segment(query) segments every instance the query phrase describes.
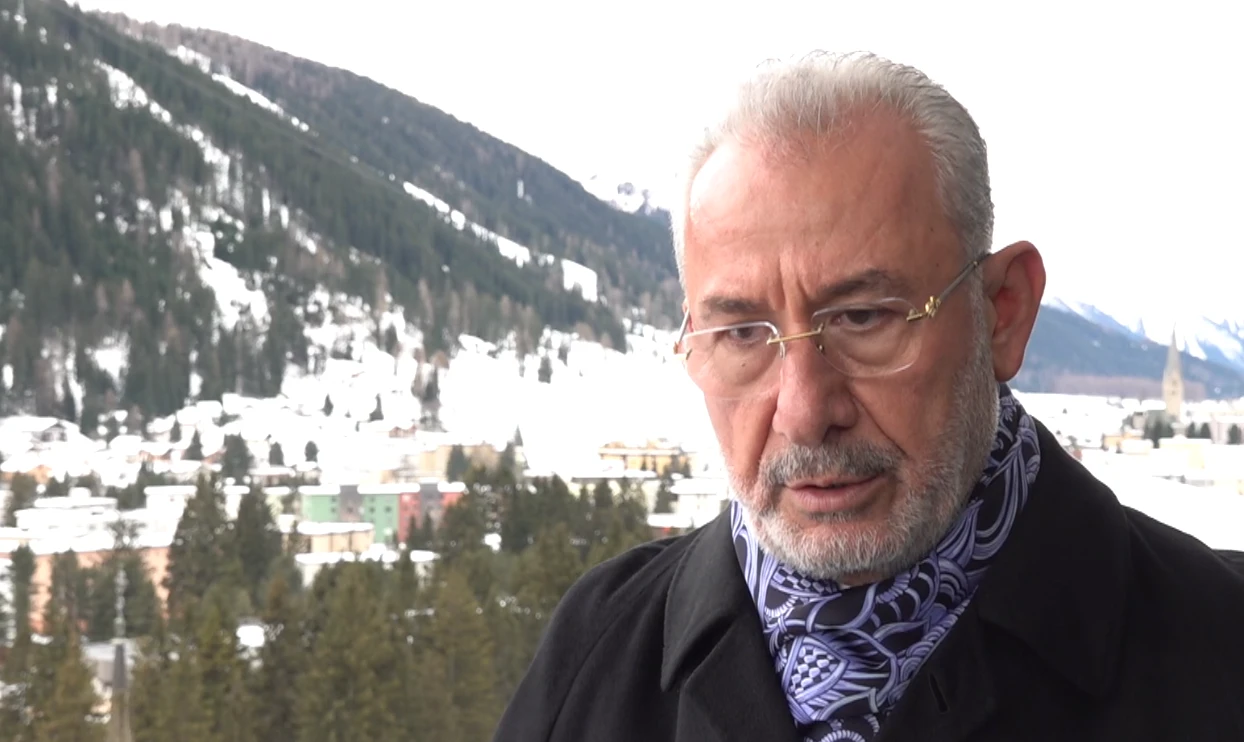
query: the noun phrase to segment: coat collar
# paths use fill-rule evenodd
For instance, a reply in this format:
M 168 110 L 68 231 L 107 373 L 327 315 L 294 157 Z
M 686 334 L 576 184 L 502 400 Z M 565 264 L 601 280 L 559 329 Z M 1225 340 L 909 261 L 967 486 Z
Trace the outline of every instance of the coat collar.
M 1029 500 L 1007 542 L 982 581 L 976 600 L 981 620 L 998 627 L 1022 641 L 1049 666 L 1082 691 L 1095 696 L 1104 694 L 1112 683 L 1119 664 L 1131 571 L 1130 531 L 1126 513 L 1112 492 L 1067 454 L 1044 426 L 1037 422 L 1043 461 Z
M 1043 462 L 1028 501 L 1006 543 L 980 585 L 972 612 L 981 622 L 1011 634 L 1073 686 L 1092 696 L 1108 691 L 1118 666 L 1130 570 L 1129 533 L 1125 512 L 1111 492 L 1068 455 L 1044 426 L 1037 422 Z M 749 690 L 761 685 L 764 694 L 784 703 L 756 610 L 744 582 L 731 541 L 728 510 L 696 533 L 675 573 L 666 604 L 661 685 L 667 691 L 705 659 L 720 653 L 723 642 L 746 648 L 745 666 L 766 669 L 772 682 L 747 682 Z M 991 659 L 979 636 L 953 638 L 954 630 L 946 641 L 948 652 L 935 652 L 927 670 L 943 679 L 932 681 L 937 707 L 944 709 L 992 696 L 984 673 Z M 742 645 L 734 638 L 753 631 L 754 641 Z M 949 666 L 957 662 L 974 670 L 966 675 Z M 770 661 L 759 662 L 756 649 Z M 930 683 L 912 684 L 927 690 Z M 736 679 L 742 667 L 730 673 Z
M 662 691 L 678 693 L 680 699 L 676 742 L 721 742 L 738 739 L 762 739 L 777 742 L 799 742 L 797 732 L 764 638 L 760 618 L 745 585 L 733 548 L 728 510 L 695 534 L 675 572 L 666 603 L 661 679 Z
M 676 569 L 668 595 L 664 631 L 664 649 L 661 678 L 662 690 L 669 690 L 674 684 L 683 665 L 692 659 L 698 647 L 701 655 L 706 648 L 704 644 L 720 637 L 743 616 L 755 616 L 756 638 L 763 648 L 763 634 L 756 608 L 747 589 L 732 545 L 729 508 L 692 536 L 693 542 Z

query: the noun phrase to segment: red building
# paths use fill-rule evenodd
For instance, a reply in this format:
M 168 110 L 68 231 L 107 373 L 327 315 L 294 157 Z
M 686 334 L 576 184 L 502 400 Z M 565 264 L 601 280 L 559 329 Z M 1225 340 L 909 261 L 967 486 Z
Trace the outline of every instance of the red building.
M 410 524 L 412 517 L 418 525 L 422 525 L 422 498 L 420 488 L 417 484 L 408 492 L 402 493 L 399 498 L 398 509 L 399 514 L 398 527 L 398 542 L 404 544 L 408 542 Z

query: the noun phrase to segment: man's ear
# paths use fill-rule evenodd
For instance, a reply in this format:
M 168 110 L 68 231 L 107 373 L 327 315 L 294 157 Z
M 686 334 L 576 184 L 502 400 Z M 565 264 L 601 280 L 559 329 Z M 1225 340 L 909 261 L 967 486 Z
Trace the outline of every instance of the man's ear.
M 1046 282 L 1046 276 L 1042 257 L 1033 244 L 1024 241 L 1012 244 L 991 256 L 984 264 L 985 291 L 987 296 L 991 347 L 996 379 L 1001 382 L 1009 381 L 1017 375 L 1021 367 L 1028 342 L 1035 324 Z

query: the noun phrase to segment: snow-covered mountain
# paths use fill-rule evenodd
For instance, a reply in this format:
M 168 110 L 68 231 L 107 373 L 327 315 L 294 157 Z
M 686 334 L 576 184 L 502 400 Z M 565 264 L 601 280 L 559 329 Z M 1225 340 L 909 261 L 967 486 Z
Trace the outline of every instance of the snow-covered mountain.
M 1236 318 L 1206 316 L 1190 310 L 1176 314 L 1164 314 L 1118 306 L 1105 307 L 1068 298 L 1051 296 L 1046 298 L 1044 304 L 1069 311 L 1106 329 L 1123 333 L 1134 338 L 1168 346 L 1174 332 L 1181 350 L 1196 358 L 1230 367 L 1244 372 L 1244 307 Z
M 668 209 L 661 196 L 652 189 L 638 185 L 634 182 L 617 177 L 594 173 L 577 179 L 588 193 L 623 212 L 653 216 Z

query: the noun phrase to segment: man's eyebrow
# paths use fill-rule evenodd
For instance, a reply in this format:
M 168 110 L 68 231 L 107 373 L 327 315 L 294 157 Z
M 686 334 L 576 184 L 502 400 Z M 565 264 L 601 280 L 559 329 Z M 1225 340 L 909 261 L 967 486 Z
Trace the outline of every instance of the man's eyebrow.
M 861 294 L 870 294 L 908 298 L 911 293 L 911 285 L 906 279 L 883 269 L 872 268 L 823 287 L 815 292 L 811 298 L 813 305 L 819 308 L 831 305 Z M 771 311 L 766 303 L 728 294 L 711 294 L 698 301 L 700 323 L 707 325 L 715 318 L 722 317 L 741 320 L 761 319 Z
M 736 296 L 724 295 L 709 295 L 699 302 L 702 321 L 706 323 L 715 317 L 725 316 L 732 318 L 740 318 L 757 319 L 768 309 L 760 302 Z
M 861 294 L 883 294 L 887 297 L 896 297 L 908 298 L 912 292 L 910 283 L 903 277 L 882 269 L 873 268 L 828 285 L 816 291 L 812 298 L 814 305 L 820 307 L 831 305 Z

